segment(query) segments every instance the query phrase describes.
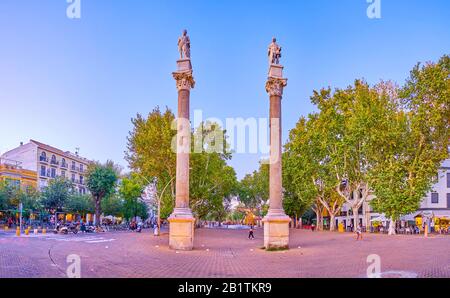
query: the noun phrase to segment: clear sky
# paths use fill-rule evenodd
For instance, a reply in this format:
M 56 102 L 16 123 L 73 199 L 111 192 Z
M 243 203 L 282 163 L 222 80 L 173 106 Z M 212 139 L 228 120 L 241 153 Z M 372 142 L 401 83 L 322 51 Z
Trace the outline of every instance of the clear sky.
M 189 31 L 196 87 L 191 94 L 191 111 L 201 108 L 204 117 L 216 117 L 224 120 L 228 117 L 268 117 L 268 97 L 264 88 L 267 72 L 267 47 L 273 35 L 283 48 L 282 63 L 285 67 L 285 75 L 289 80 L 283 99 L 283 140 L 287 139 L 288 133 L 300 117 L 314 110 L 309 98 L 313 90 L 328 86 L 344 88 L 358 78 L 364 78 L 371 83 L 389 79 L 403 83 L 412 67 L 419 61 L 433 61 L 450 52 L 450 0 L 381 0 L 381 19 L 368 19 L 366 12 L 368 5 L 365 0 L 294 0 L 290 1 L 238 0 L 193 0 L 187 1 L 153 0 L 81 0 L 81 19 L 70 19 L 66 17 L 67 0 L 0 0 L 0 152 L 16 147 L 20 141 L 35 139 L 65 150 L 81 147 L 80 154 L 88 158 L 103 161 L 110 159 L 126 167 L 123 157 L 128 133 L 132 127 L 130 120 L 137 113 L 148 114 L 155 106 L 168 107 L 176 112 L 177 94 L 172 74 L 178 55 L 176 41 L 184 27 Z M 258 167 L 259 154 L 236 154 L 231 162 L 240 177 Z

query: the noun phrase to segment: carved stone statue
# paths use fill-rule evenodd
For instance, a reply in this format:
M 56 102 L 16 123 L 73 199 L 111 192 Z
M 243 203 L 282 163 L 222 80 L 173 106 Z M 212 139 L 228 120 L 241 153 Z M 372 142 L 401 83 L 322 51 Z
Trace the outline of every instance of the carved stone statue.
M 190 39 L 188 35 L 187 34 L 187 30 L 184 30 L 182 35 L 178 40 L 178 49 L 180 53 L 180 58 L 183 59 L 190 59 Z
M 276 42 L 276 38 L 274 38 L 273 37 L 272 42 L 269 46 L 268 51 L 269 60 L 269 64 L 277 64 L 281 63 L 279 61 L 281 57 L 281 48 Z

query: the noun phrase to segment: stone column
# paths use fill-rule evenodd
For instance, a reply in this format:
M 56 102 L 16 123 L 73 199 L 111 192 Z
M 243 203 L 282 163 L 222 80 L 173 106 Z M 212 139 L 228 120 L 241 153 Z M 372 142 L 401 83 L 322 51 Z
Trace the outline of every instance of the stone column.
M 176 82 L 178 93 L 178 107 L 177 130 L 177 148 L 176 171 L 176 199 L 174 211 L 168 219 L 170 224 L 169 233 L 169 244 L 170 248 L 178 250 L 192 250 L 194 238 L 194 224 L 195 220 L 189 207 L 189 158 L 191 143 L 191 130 L 189 116 L 189 111 L 190 89 L 194 87 L 195 82 L 193 78 L 191 62 L 189 58 L 183 59 L 177 61 L 178 70 L 172 74 Z
M 267 250 L 280 249 L 289 249 L 289 226 L 290 218 L 285 214 L 282 203 L 282 156 L 281 105 L 281 101 L 283 92 L 283 88 L 287 85 L 287 79 L 282 77 L 283 66 L 276 64 L 270 64 L 269 75 L 266 85 L 266 90 L 270 97 L 270 185 L 269 210 L 267 216 L 263 219 L 264 225 L 264 245 Z

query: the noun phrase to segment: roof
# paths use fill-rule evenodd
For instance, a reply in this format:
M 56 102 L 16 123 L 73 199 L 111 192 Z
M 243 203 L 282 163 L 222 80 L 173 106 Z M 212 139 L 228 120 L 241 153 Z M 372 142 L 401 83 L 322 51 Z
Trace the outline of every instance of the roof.
M 40 148 L 44 150 L 52 152 L 69 158 L 78 160 L 78 161 L 87 163 L 91 163 L 91 161 L 85 158 L 78 156 L 74 154 L 69 151 L 64 151 L 55 147 L 39 142 L 35 140 L 30 139 L 30 142 L 35 144 Z

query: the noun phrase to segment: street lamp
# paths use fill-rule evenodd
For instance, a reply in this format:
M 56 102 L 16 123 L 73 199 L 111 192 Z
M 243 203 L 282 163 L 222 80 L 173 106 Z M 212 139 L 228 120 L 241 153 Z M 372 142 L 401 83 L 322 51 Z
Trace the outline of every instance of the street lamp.
M 151 182 L 145 177 L 144 176 L 137 173 L 140 177 L 144 179 L 148 184 L 154 184 L 156 189 L 157 203 L 158 207 L 156 208 L 158 209 L 157 216 L 157 230 L 155 234 L 155 236 L 159 236 L 160 234 L 161 221 L 160 220 L 161 200 L 164 193 L 167 188 L 170 184 L 176 177 L 176 176 L 170 179 L 170 181 L 166 184 L 162 190 L 160 195 L 158 196 L 156 187 L 158 180 L 157 176 L 153 178 L 153 182 Z

